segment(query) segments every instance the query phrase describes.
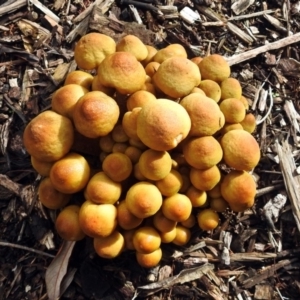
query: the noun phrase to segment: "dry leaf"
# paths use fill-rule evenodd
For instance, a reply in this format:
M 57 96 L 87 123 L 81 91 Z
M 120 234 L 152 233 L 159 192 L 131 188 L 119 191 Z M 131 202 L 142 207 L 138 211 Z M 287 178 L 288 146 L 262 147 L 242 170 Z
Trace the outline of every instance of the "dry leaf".
M 68 241 L 64 241 L 59 251 L 47 269 L 45 277 L 46 286 L 47 290 L 48 298 L 50 300 L 57 300 L 61 295 L 61 284 L 64 277 L 66 273 L 69 261 L 69 259 L 75 244 L 75 242 Z

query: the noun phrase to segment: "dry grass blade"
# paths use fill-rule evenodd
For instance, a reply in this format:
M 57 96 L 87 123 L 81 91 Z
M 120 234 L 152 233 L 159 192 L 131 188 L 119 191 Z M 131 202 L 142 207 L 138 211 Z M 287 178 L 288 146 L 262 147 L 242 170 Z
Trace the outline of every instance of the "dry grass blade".
M 67 271 L 70 256 L 75 245 L 75 242 L 64 241 L 58 253 L 47 269 L 45 277 L 46 286 L 47 288 L 47 292 L 49 300 L 56 300 L 60 298 L 61 294 L 61 284 L 64 277 Z
M 299 231 L 300 233 L 300 196 L 299 192 L 300 182 L 300 176 L 298 175 L 295 176 L 296 166 L 290 147 L 287 141 L 284 141 L 282 147 L 277 140 L 276 142 L 278 157 L 286 188 L 287 193 L 289 197 L 292 207 L 293 214 Z

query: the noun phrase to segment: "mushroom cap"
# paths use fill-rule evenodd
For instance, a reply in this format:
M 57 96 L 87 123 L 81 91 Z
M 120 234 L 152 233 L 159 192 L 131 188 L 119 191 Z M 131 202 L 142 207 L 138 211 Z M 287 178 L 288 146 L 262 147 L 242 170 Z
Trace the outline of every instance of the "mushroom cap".
M 222 123 L 220 120 L 222 117 L 222 113 L 218 105 L 215 101 L 208 97 L 202 95 L 198 93 L 193 93 L 181 99 L 180 104 L 185 108 L 189 115 L 191 120 L 191 129 L 188 136 L 205 136 L 212 135 L 222 128 Z
M 208 79 L 204 79 L 206 80 L 202 80 L 198 86 L 201 90 L 203 90 L 206 96 L 212 99 L 216 102 L 220 102 L 219 101 L 221 98 L 221 89 L 220 85 L 216 82 L 212 80 Z
M 63 193 L 72 194 L 80 191 L 85 188 L 89 180 L 90 176 L 90 168 L 88 163 L 84 156 L 74 152 L 70 152 L 59 160 L 54 163 L 50 171 L 50 178 L 54 188 Z
M 80 38 L 75 47 L 74 52 L 74 57 L 77 64 L 81 69 L 87 70 L 91 70 L 97 68 L 107 55 L 114 53 L 116 50 L 116 44 L 114 40 L 110 37 L 106 35 L 99 33 L 93 32 L 85 35 Z
M 105 86 L 115 88 L 119 93 L 124 94 L 131 94 L 141 89 L 146 81 L 146 73 L 142 65 L 136 58 L 134 55 L 128 52 L 115 52 L 104 59 L 98 68 L 98 79 L 101 84 Z
M 71 199 L 71 195 L 70 194 L 66 194 L 59 191 L 54 187 L 49 177 L 45 177 L 40 183 L 38 189 L 39 201 L 46 207 L 50 209 L 60 209 L 67 205 Z
M 230 76 L 230 72 L 231 72 L 229 64 L 227 62 L 221 55 L 217 54 L 213 54 L 206 57 L 204 57 L 198 65 L 201 73 L 202 79 L 209 79 L 219 83 L 221 82 Z
M 141 253 L 150 253 L 156 250 L 160 247 L 161 243 L 161 239 L 159 234 L 157 230 L 151 226 L 142 226 L 136 230 L 133 236 L 133 244 L 135 248 L 135 250 Z
M 122 188 L 121 184 L 116 182 L 112 180 L 102 171 L 93 175 L 89 181 L 85 189 L 84 194 L 85 198 L 95 203 L 100 204 L 113 204 L 117 202 L 121 196 Z
M 94 248 L 96 253 L 101 257 L 108 259 L 111 259 L 116 257 L 121 254 L 125 246 L 125 241 L 123 235 L 118 231 L 116 230 L 113 232 L 108 236 L 104 237 L 95 237 L 93 241 Z
M 197 217 L 198 224 L 201 229 L 204 230 L 212 230 L 216 228 L 218 226 L 219 222 L 219 217 L 218 213 L 213 210 L 209 208 L 208 209 L 204 209 L 200 211 Z
M 219 168 L 215 165 L 207 169 L 202 170 L 194 168 L 191 168 L 190 173 L 190 179 L 192 184 L 198 189 L 203 191 L 207 191 L 212 189 L 220 180 L 221 178 L 221 174 Z
M 82 240 L 85 236 L 85 235 L 81 228 L 79 224 L 79 219 L 78 215 L 79 215 L 80 206 L 76 205 L 68 205 L 60 211 L 55 221 L 55 226 L 56 230 L 60 237 L 64 239 L 64 240 L 73 241 L 77 241 Z
M 137 227 L 142 223 L 143 219 L 141 218 L 136 217 L 135 215 L 130 212 L 126 204 L 125 200 L 121 200 L 117 206 L 117 217 L 118 225 L 122 228 L 126 230 L 130 230 L 135 228 Z
M 56 112 L 61 115 L 65 116 L 71 119 L 73 118 L 73 112 L 76 104 L 79 99 L 84 95 L 89 92 L 86 88 L 78 84 L 73 83 L 63 86 L 57 90 L 55 92 L 52 96 L 51 103 L 52 106 L 52 110 Z
M 234 211 L 239 212 L 245 210 L 253 205 L 256 192 L 256 185 L 254 180 L 252 176 L 248 172 L 244 171 L 232 170 L 231 172 L 225 175 L 221 182 L 221 194 L 223 198 L 227 201 L 230 207 Z
M 158 248 L 158 249 L 150 253 L 146 253 L 136 252 L 136 258 L 139 265 L 145 268 L 152 268 L 156 266 L 160 261 L 162 257 L 162 252 L 161 248 Z
M 162 209 L 162 213 L 169 219 L 177 222 L 181 222 L 187 220 L 189 217 L 192 211 L 192 204 L 190 200 L 186 195 L 178 193 L 177 193 L 173 195 L 164 199 L 161 209 Z
M 145 218 L 154 215 L 160 208 L 162 204 L 163 199 L 161 194 L 157 187 L 153 184 L 149 182 L 144 181 L 140 181 L 132 185 L 127 192 L 125 199 L 127 207 L 131 213 L 140 218 Z
M 76 84 L 80 85 L 88 90 L 90 89 L 94 78 L 90 73 L 80 70 L 74 70 L 67 74 L 64 84 L 65 85 L 72 84 Z
M 103 237 L 111 235 L 115 229 L 117 225 L 117 209 L 115 205 L 111 204 L 96 204 L 88 200 L 86 200 L 82 205 L 79 211 L 79 222 L 82 229 L 85 234 L 91 237 Z
M 24 145 L 29 154 L 33 156 L 40 161 L 51 162 L 55 161 L 61 158 L 69 152 L 74 141 L 74 130 L 73 125 L 70 119 L 53 111 L 44 111 L 29 122 L 24 131 L 23 140 Z
M 235 98 L 240 99 L 242 95 L 242 88 L 240 83 L 237 79 L 230 77 L 225 79 L 220 83 L 221 91 L 221 99 L 223 100 L 229 98 Z
M 260 149 L 258 144 L 254 137 L 248 132 L 242 129 L 238 129 L 229 131 L 222 136 L 220 140 L 220 144 L 223 150 L 223 158 L 225 162 L 228 166 L 233 168 L 237 170 L 242 170 L 249 171 L 253 169 L 259 162 L 260 158 Z
M 191 120 L 186 110 L 179 104 L 171 100 L 165 99 L 159 99 L 156 101 L 150 101 L 143 106 L 137 117 L 137 134 L 141 141 L 147 146 L 152 149 L 160 151 L 166 151 L 175 148 L 189 133 L 191 126 Z
M 244 104 L 239 99 L 235 98 L 228 98 L 224 100 L 219 104 L 220 109 L 224 115 L 226 124 L 227 123 L 238 123 L 242 121 L 245 117 L 246 113 L 246 110 Z
M 139 159 L 139 167 L 140 171 L 144 177 L 145 176 L 148 180 L 154 180 L 154 181 L 163 179 L 164 178 L 170 173 L 172 166 L 172 160 L 170 154 L 166 151 L 158 151 L 151 149 L 146 149 L 141 155 Z
M 187 58 L 187 53 L 184 47 L 180 44 L 174 43 L 175 44 L 171 44 L 157 51 L 158 52 L 154 55 L 153 60 L 155 62 L 161 63 L 167 59 L 173 57 L 178 57 Z
M 87 137 L 91 138 L 95 138 L 106 135 L 112 131 L 114 127 L 118 120 L 120 113 L 119 107 L 115 100 L 104 93 L 99 91 L 93 91 L 89 92 L 79 99 L 74 108 L 73 114 L 73 118 L 74 124 L 78 132 Z
M 156 72 L 152 78 L 155 86 L 164 93 L 169 96 L 175 98 L 179 98 L 190 94 L 194 87 L 198 86 L 200 82 L 201 78 L 200 72 L 198 66 L 192 62 L 188 59 L 183 57 L 171 57 L 162 62 Z
M 136 36 L 129 34 L 125 36 L 117 43 L 116 47 L 116 51 L 121 52 L 128 52 L 134 55 L 138 61 L 141 61 L 147 58 L 148 54 L 148 49 L 144 43 Z
M 221 146 L 217 140 L 212 136 L 205 136 L 199 137 L 191 138 L 184 142 L 183 147 L 183 153 L 188 164 L 193 167 L 197 169 L 207 169 L 212 167 L 220 162 L 223 156 L 223 152 Z
M 147 57 L 142 61 L 143 66 L 146 66 L 149 62 L 153 61 L 153 59 L 155 55 L 158 51 L 156 48 L 150 45 L 146 45 L 146 47 L 148 51 Z

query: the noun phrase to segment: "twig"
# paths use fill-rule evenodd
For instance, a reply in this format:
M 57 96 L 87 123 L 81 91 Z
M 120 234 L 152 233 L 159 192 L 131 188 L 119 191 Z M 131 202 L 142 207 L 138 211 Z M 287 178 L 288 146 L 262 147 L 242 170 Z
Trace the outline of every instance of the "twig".
M 0 241 L 0 246 L 10 247 L 20 249 L 27 251 L 28 251 L 41 255 L 46 256 L 52 258 L 56 257 L 55 256 L 42 251 L 36 250 L 35 249 L 20 245 L 7 242 Z
M 256 193 L 256 197 L 259 197 L 265 194 L 272 192 L 272 191 L 282 189 L 280 188 L 284 187 L 284 184 L 275 184 L 277 185 L 269 186 L 264 188 L 258 189 Z
M 265 10 L 258 12 L 253 13 L 239 16 L 234 16 L 229 18 L 228 21 L 235 21 L 245 19 L 252 18 L 266 14 L 271 14 L 275 12 L 276 12 L 276 10 L 268 9 L 270 10 Z
M 277 41 L 248 51 L 243 53 L 232 56 L 227 58 L 225 56 L 225 58 L 229 64 L 231 66 L 250 59 L 262 53 L 273 50 L 281 48 L 291 44 L 296 43 L 300 41 L 300 32 L 295 34 L 287 37 Z

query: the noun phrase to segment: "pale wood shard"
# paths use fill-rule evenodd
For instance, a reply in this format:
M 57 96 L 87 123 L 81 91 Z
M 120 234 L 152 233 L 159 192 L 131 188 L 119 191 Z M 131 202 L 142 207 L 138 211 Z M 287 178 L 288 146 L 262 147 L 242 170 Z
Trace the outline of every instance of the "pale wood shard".
M 201 25 L 205 27 L 205 26 L 210 27 L 220 27 L 225 25 L 226 24 L 222 21 L 217 21 L 213 22 L 202 22 Z
M 44 43 L 48 43 L 50 38 L 51 38 L 51 34 L 50 31 L 36 23 L 26 19 L 22 19 L 17 22 L 17 24 L 20 30 L 24 35 L 26 37 L 30 37 L 28 38 L 32 39 L 32 44 L 33 48 L 37 48 L 43 44 Z
M 227 22 L 227 19 L 223 16 L 219 14 L 209 7 L 204 6 L 196 5 L 197 10 L 201 13 L 203 14 L 207 17 L 214 21 L 222 21 Z
M 291 259 L 286 259 L 265 268 L 260 272 L 242 281 L 242 286 L 243 288 L 248 289 L 260 283 L 264 280 L 270 277 L 273 277 L 276 271 L 279 269 L 291 264 L 296 261 L 298 260 L 298 258 L 295 258 Z
M 284 108 L 285 111 L 291 124 L 295 131 L 299 133 L 300 131 L 300 127 L 298 122 L 300 121 L 300 116 L 296 110 L 294 104 L 291 100 L 286 100 L 283 108 Z
M 73 23 L 75 23 L 75 24 L 80 22 L 84 20 L 84 19 L 90 15 L 93 10 L 95 6 L 97 6 L 103 2 L 105 1 L 103 0 L 96 0 L 95 2 L 90 5 L 80 14 L 75 18 L 74 17 Z
M 66 39 L 69 43 L 73 41 L 77 36 L 82 36 L 87 33 L 87 32 L 89 28 L 95 30 L 90 24 L 97 24 L 97 22 L 95 22 L 95 14 L 98 15 L 104 15 L 110 8 L 114 1 L 115 0 L 99 0 L 97 1 L 96 1 L 77 17 L 73 20 L 73 23 L 77 24 L 73 30 L 68 34 Z M 104 28 L 99 23 L 99 27 L 103 29 Z M 110 34 L 104 33 L 110 36 L 111 36 Z M 115 32 L 111 31 L 111 34 Z M 104 26 L 105 29 L 107 27 L 105 26 Z M 100 31 L 96 29 L 96 30 L 100 32 Z
M 266 89 L 262 88 L 260 92 L 260 95 L 258 105 L 258 109 L 261 113 L 262 112 L 265 110 L 267 103 L 268 91 Z
M 53 79 L 53 83 L 54 82 L 56 86 L 58 86 L 63 83 L 64 79 L 65 81 L 66 76 L 69 71 L 70 65 L 70 63 L 64 63 L 59 65 L 58 65 L 54 72 L 53 76 L 52 74 Z
M 271 14 L 276 12 L 276 10 L 274 9 L 268 9 L 270 10 L 265 10 L 258 12 L 256 12 L 244 15 L 238 16 L 233 16 L 228 19 L 228 21 L 232 21 L 235 20 L 235 21 L 239 20 L 252 18 L 266 14 Z
M 61 9 L 62 9 L 63 5 L 64 6 L 66 2 L 66 0 L 55 0 L 53 7 L 54 10 L 57 11 Z
M 300 175 L 294 175 L 297 169 L 288 141 L 284 141 L 281 146 L 276 139 L 276 144 L 280 167 L 282 172 L 287 193 L 292 206 L 292 210 L 299 233 L 300 231 Z
M 47 22 L 53 27 L 54 27 L 58 28 L 56 29 L 59 34 L 62 35 L 63 35 L 63 27 L 57 23 L 57 22 L 47 15 L 45 15 L 44 19 L 48 21 Z
M 210 271 L 214 269 L 214 265 L 208 263 L 198 267 L 192 268 L 190 269 L 186 269 L 182 270 L 179 274 L 165 279 L 161 281 L 152 283 L 144 286 L 139 286 L 136 290 L 136 292 L 133 298 L 134 299 L 135 299 L 140 296 L 149 296 L 163 289 L 165 289 L 170 288 L 176 284 L 182 284 L 186 282 L 190 282 L 194 280 L 198 280 L 203 276 L 207 274 Z
M 244 11 L 256 1 L 254 0 L 237 0 L 232 4 L 231 8 L 236 15 L 238 15 Z
M 254 40 L 253 38 L 238 27 L 232 23 L 231 22 L 227 22 L 227 27 L 230 32 L 235 35 L 241 40 L 248 44 L 251 44 Z
M 0 8 L 0 16 L 2 16 L 6 14 L 14 11 L 26 5 L 27 4 L 27 0 L 18 0 L 10 4 Z
M 66 40 L 69 44 L 70 43 L 78 36 L 82 36 L 87 33 L 88 28 L 89 24 L 89 19 L 88 17 L 84 19 L 78 24 L 77 24 L 73 30 L 69 32 L 69 33 L 66 38 Z
M 273 295 L 273 287 L 272 289 L 271 285 L 265 284 L 259 284 L 255 286 L 255 293 L 254 295 L 255 299 L 260 300 L 271 300 Z
M 39 1 L 37 0 L 29 0 L 29 2 L 30 2 L 34 5 L 44 13 L 50 17 L 51 18 L 58 23 L 59 21 L 60 23 L 60 18 L 44 5 Z
M 264 18 L 275 28 L 280 31 L 286 34 L 286 33 L 291 34 L 293 33 L 291 32 L 289 32 L 286 27 L 286 26 L 281 23 L 278 19 L 273 17 L 274 16 L 269 15 L 265 14 L 267 15 L 264 15 Z
M 130 9 L 133 15 L 133 17 L 138 24 L 143 24 L 143 22 L 139 14 L 137 9 L 133 6 L 135 5 L 129 5 L 129 9 Z
M 6 189 L 14 194 L 18 196 L 20 196 L 21 190 L 22 190 L 22 186 L 21 185 L 16 183 L 9 178 L 8 176 L 1 174 L 0 175 L 0 186 Z
M 255 57 L 260 54 L 273 50 L 285 47 L 292 44 L 296 43 L 300 41 L 300 33 L 295 34 L 269 44 L 250 50 L 246 52 L 229 57 L 225 57 L 225 58 L 230 66 L 237 64 Z
M 207 277 L 209 276 L 205 275 L 200 278 L 199 277 L 199 281 L 205 286 L 206 294 L 207 292 L 211 299 L 218 300 L 224 300 L 225 295 L 220 291 L 219 287 L 212 283 L 212 281 Z

